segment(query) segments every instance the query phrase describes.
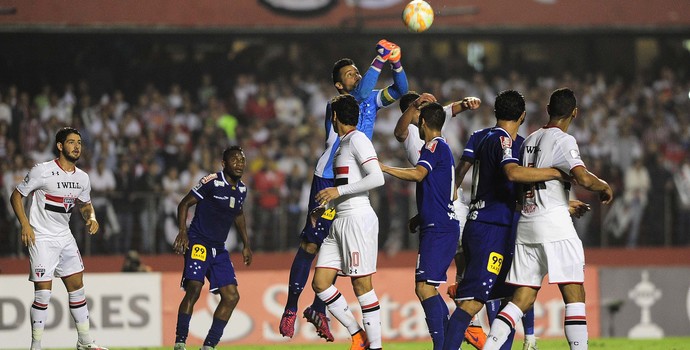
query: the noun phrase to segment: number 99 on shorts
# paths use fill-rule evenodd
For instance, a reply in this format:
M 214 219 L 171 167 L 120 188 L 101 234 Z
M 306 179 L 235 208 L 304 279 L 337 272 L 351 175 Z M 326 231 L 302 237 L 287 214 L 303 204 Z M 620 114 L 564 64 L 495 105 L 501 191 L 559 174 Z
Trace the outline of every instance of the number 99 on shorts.
M 498 275 L 501 269 L 503 261 L 503 255 L 495 252 L 491 252 L 488 259 L 487 268 L 488 271 L 497 275 Z

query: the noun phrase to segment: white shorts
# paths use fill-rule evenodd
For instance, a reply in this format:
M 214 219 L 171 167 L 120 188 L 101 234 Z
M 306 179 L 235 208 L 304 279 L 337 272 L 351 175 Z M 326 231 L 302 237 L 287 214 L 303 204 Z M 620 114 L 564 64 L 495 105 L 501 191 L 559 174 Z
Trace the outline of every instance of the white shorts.
M 584 267 L 585 263 L 583 246 L 580 238 L 573 238 L 554 242 L 527 244 L 516 244 L 512 265 L 506 279 L 508 283 L 521 286 L 529 286 L 539 288 L 545 275 L 549 274 L 549 283 L 556 284 L 584 283 Z
M 60 238 L 47 240 L 36 240 L 34 245 L 29 245 L 30 267 L 30 272 L 29 281 L 36 282 L 50 281 L 56 277 L 66 277 L 83 271 L 84 267 L 77 244 L 72 234 Z
M 370 275 L 376 272 L 378 245 L 379 222 L 376 214 L 373 210 L 342 217 L 336 217 L 333 221 L 329 234 L 324 240 L 319 252 L 316 267 L 321 268 L 336 269 L 340 275 L 356 277 Z

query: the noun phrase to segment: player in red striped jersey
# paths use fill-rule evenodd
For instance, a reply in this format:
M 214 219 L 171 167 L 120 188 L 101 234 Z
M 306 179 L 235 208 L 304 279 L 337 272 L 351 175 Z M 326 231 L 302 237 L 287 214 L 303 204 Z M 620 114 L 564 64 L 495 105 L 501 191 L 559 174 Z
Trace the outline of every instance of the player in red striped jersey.
M 10 201 L 15 214 L 21 225 L 21 238 L 24 245 L 28 247 L 30 259 L 30 273 L 29 280 L 34 283 L 34 300 L 30 312 L 30 317 L 32 324 L 32 336 L 31 349 L 41 349 L 41 340 L 48 314 L 47 310 L 51 294 L 53 277 L 61 278 L 68 292 L 70 312 L 75 322 L 78 335 L 77 349 L 108 349 L 96 345 L 89 331 L 89 314 L 84 291 L 83 278 L 84 266 L 75 240 L 69 226 L 69 221 L 74 208 L 78 208 L 85 221 L 89 233 L 93 235 L 98 231 L 99 226 L 91 201 L 89 175 L 75 166 L 81 155 L 81 136 L 78 130 L 70 127 L 64 127 L 57 132 L 55 146 L 59 154 L 57 159 L 35 165 L 12 193 Z M 33 199 L 28 218 L 24 209 L 23 198 L 33 194 Z

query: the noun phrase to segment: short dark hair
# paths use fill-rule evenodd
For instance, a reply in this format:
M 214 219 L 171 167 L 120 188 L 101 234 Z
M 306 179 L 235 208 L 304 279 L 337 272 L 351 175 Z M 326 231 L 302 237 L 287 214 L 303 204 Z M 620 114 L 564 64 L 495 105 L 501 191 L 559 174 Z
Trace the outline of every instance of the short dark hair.
M 442 128 L 445 121 L 445 112 L 442 105 L 436 102 L 432 102 L 425 105 L 420 109 L 420 124 L 423 119 L 427 126 L 432 129 L 440 131 Z
M 70 134 L 76 134 L 80 136 L 81 138 L 81 136 L 80 132 L 76 129 L 71 127 L 64 127 L 60 129 L 59 129 L 57 133 L 56 134 L 56 143 L 64 143 L 67 138 Z
M 556 119 L 565 118 L 569 117 L 577 106 L 576 98 L 574 93 L 571 89 L 564 87 L 565 88 L 560 88 L 552 92 L 547 109 L 549 116 Z
M 332 76 L 333 82 L 334 84 L 340 82 L 342 82 L 341 79 L 340 71 L 343 67 L 351 65 L 354 65 L 354 61 L 348 58 L 343 58 L 337 61 L 336 61 L 333 67 Z
M 407 93 L 402 96 L 399 100 L 399 103 L 400 111 L 404 113 L 408 108 L 410 104 L 420 97 L 420 94 L 415 91 L 408 91 Z
M 59 129 L 57 133 L 56 132 L 55 143 L 53 150 L 53 151 L 55 155 L 59 155 L 60 153 L 59 149 L 57 147 L 58 142 L 59 143 L 63 145 L 67 138 L 70 134 L 76 134 L 80 136 L 81 138 L 81 136 L 80 132 L 76 129 L 71 127 L 64 127 L 60 129 Z
M 238 145 L 234 145 L 226 148 L 223 152 L 222 158 L 225 162 L 229 158 L 230 154 L 236 152 L 243 152 L 243 149 Z
M 525 100 L 522 94 L 514 90 L 504 90 L 497 95 L 494 106 L 495 117 L 499 120 L 504 120 L 517 121 L 525 110 Z
M 356 100 L 352 95 L 347 94 L 343 94 L 335 97 L 331 100 L 331 107 L 332 111 L 336 116 L 339 122 L 346 125 L 356 126 L 358 124 L 359 116 L 359 105 Z

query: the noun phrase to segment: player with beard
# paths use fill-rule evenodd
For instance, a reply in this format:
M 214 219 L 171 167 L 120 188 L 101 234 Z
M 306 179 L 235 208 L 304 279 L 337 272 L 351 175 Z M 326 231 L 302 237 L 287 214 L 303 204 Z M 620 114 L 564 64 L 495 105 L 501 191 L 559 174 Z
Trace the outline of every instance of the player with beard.
M 52 291 L 52 280 L 56 277 L 61 278 L 69 296 L 69 308 L 76 325 L 78 337 L 76 346 L 77 350 L 92 349 L 108 350 L 94 343 L 89 330 L 89 314 L 84 290 L 83 277 L 84 267 L 77 244 L 69 226 L 69 221 L 74 208 L 77 207 L 86 224 L 88 232 L 92 235 L 97 233 L 99 226 L 91 201 L 90 194 L 91 188 L 88 174 L 75 166 L 81 155 L 82 145 L 79 131 L 70 127 L 64 127 L 57 132 L 55 146 L 58 153 L 58 158 L 34 166 L 12 193 L 10 201 L 15 214 L 21 225 L 21 238 L 24 245 L 28 247 L 30 260 L 30 273 L 29 280 L 34 283 L 34 299 L 30 312 L 32 331 L 31 349 L 41 349 L 41 342 L 44 329 L 48 316 L 48 307 Z M 23 198 L 33 194 L 33 199 L 28 218 L 23 203 Z

